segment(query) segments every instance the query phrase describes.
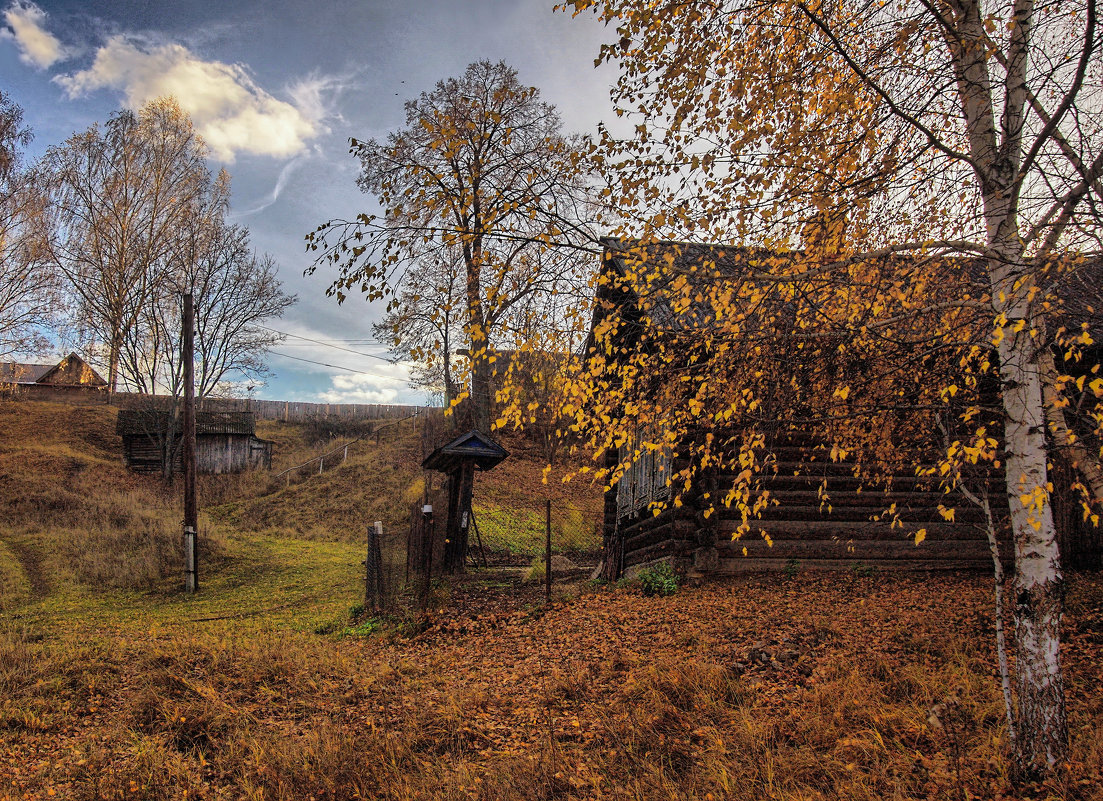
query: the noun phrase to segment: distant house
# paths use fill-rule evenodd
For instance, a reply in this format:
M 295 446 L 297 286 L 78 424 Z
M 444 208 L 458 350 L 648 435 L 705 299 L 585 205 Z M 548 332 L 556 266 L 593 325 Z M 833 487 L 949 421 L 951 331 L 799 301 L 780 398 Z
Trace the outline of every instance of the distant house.
M 54 388 L 78 388 L 88 390 L 103 390 L 108 384 L 91 366 L 75 353 L 71 353 L 56 364 L 4 363 L 0 363 L 0 383 L 12 386 L 32 386 Z
M 256 437 L 255 416 L 250 412 L 201 411 L 196 413 L 196 455 L 198 472 L 208 474 L 236 473 L 259 468 L 270 468 L 273 442 Z M 129 468 L 138 472 L 162 472 L 167 461 L 172 461 L 175 472 L 182 472 L 179 422 L 169 410 L 148 408 L 120 409 L 116 429 L 123 442 L 124 457 Z

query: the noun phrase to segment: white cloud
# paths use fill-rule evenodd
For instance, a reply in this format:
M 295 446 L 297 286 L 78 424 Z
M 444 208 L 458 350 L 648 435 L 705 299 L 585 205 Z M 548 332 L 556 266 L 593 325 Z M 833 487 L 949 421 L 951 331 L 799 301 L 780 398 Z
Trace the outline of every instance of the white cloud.
M 286 340 L 273 348 L 271 365 L 280 373 L 293 372 L 300 373 L 298 394 L 304 399 L 326 403 L 390 403 L 410 395 L 408 366 L 370 357 L 363 354 L 385 355 L 378 345 L 353 345 L 334 338 L 355 336 L 355 332 L 326 333 L 300 323 L 283 320 L 279 327 L 289 334 Z M 350 373 L 341 368 L 364 371 Z
M 231 163 L 240 152 L 286 158 L 306 151 L 306 142 L 324 131 L 325 106 L 321 98 L 321 86 L 312 92 L 302 89 L 292 92 L 293 103 L 277 99 L 257 85 L 242 65 L 203 60 L 179 44 L 149 43 L 118 35 L 110 38 L 97 51 L 92 65 L 87 69 L 55 78 L 71 99 L 104 88 L 122 91 L 127 106 L 136 108 L 158 97 L 172 95 L 191 118 L 218 160 Z
M 16 0 L 5 10 L 3 15 L 8 27 L 0 31 L 0 38 L 14 40 L 20 51 L 20 59 L 25 63 L 41 69 L 46 68 L 68 56 L 68 52 L 58 39 L 45 29 L 46 13 L 35 4 L 26 0 Z
M 398 387 L 402 380 L 386 381 L 372 376 L 351 374 L 332 376 L 332 388 L 318 394 L 318 401 L 328 403 L 392 403 L 398 395 Z

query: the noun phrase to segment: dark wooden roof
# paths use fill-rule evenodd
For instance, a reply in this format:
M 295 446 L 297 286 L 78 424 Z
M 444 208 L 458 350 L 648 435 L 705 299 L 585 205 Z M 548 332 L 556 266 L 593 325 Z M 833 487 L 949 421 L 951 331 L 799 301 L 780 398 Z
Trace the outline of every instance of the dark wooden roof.
M 599 286 L 593 321 L 594 325 L 613 308 L 624 310 L 646 302 L 648 316 L 653 324 L 671 331 L 687 331 L 715 326 L 715 312 L 704 298 L 677 312 L 671 304 L 670 283 L 679 276 L 685 276 L 691 287 L 705 289 L 719 280 L 766 285 L 774 282 L 768 278 L 756 279 L 754 274 L 775 272 L 789 260 L 800 257 L 799 251 L 788 254 L 763 249 L 714 244 L 664 241 L 645 243 L 607 237 L 600 240 L 605 248 L 602 269 L 604 277 Z M 1098 340 L 1103 339 L 1103 258 L 1067 261 L 1060 270 L 1053 264 L 1044 269 L 1040 282 L 1051 300 L 1047 308 L 1047 318 L 1053 323 L 1078 328 L 1085 322 Z M 989 287 L 985 261 L 980 258 L 956 258 L 945 262 L 956 284 L 962 279 L 976 297 L 987 297 Z M 880 257 L 888 263 L 898 263 L 903 267 L 916 262 L 909 254 L 890 254 Z M 764 315 L 785 304 L 779 297 L 772 306 L 769 293 L 761 305 Z M 642 276 L 637 272 L 641 266 L 651 267 Z M 634 273 L 634 280 L 623 280 Z
M 510 455 L 507 450 L 487 436 L 475 430 L 472 430 L 433 451 L 422 463 L 423 468 L 449 473 L 457 469 L 465 462 L 473 462 L 476 468 L 482 471 L 490 470 Z
M 196 415 L 196 436 L 228 434 L 245 435 L 254 435 L 256 430 L 255 419 L 253 412 L 231 411 L 198 411 Z M 121 436 L 151 435 L 166 429 L 171 412 L 160 409 L 121 409 L 118 416 L 116 431 Z
M 31 384 L 35 383 L 44 375 L 56 367 L 56 365 L 46 364 L 11 363 L 0 363 L 0 382 L 7 383 L 16 383 Z

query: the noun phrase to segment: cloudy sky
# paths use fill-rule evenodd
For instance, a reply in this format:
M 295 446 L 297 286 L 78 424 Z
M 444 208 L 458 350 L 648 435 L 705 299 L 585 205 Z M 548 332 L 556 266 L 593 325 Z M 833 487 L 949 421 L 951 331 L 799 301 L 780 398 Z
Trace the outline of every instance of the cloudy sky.
M 284 284 L 300 301 L 275 327 L 291 335 L 269 362 L 276 375 L 256 395 L 265 398 L 338 402 L 422 402 L 423 395 L 405 385 L 403 369 L 366 354 L 384 354 L 384 348 L 366 341 L 381 310 L 353 297 L 342 306 L 325 296 L 326 274 L 302 277 L 310 263 L 302 237 L 323 221 L 375 209 L 355 185 L 356 163 L 347 152 L 347 138 L 381 137 L 404 124 L 403 102 L 480 59 L 505 60 L 560 109 L 568 131 L 587 133 L 609 116 L 608 87 L 613 74 L 592 65 L 601 42 L 610 35 L 592 18 L 553 12 L 554 0 L 260 0 L 225 3 L 196 0 L 69 0 L 0 2 L 0 85 L 22 108 L 35 137 L 29 153 L 33 157 L 122 107 L 136 107 L 157 96 L 173 95 L 191 116 L 210 147 L 213 171 L 224 165 L 233 177 L 232 217 L 251 229 L 254 245 L 276 257 Z

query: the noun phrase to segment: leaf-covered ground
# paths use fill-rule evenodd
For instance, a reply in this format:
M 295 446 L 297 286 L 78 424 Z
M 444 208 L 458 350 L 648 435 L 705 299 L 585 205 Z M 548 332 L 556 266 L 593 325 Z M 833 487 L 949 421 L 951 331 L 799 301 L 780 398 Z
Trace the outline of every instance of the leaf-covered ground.
M 395 626 L 368 637 L 321 635 L 298 627 L 286 609 L 248 618 L 197 622 L 194 615 L 145 627 L 128 623 L 81 636 L 81 620 L 37 635 L 32 626 L 8 627 L 0 653 L 0 792 L 18 798 L 194 798 L 933 798 L 1101 798 L 1103 754 L 1100 645 L 1103 628 L 1103 583 L 1097 575 L 1073 579 L 1065 652 L 1075 759 L 1062 781 L 1044 788 L 1011 789 L 1001 706 L 993 666 L 989 584 L 983 577 L 809 574 L 757 577 L 683 590 L 669 598 L 646 598 L 632 588 L 592 590 L 546 609 L 509 604 L 516 588 L 496 579 L 423 626 Z
M 1103 577 L 1083 574 L 1070 579 L 1064 648 L 1074 759 L 1061 779 L 1045 787 L 1013 789 L 994 663 L 990 580 L 980 575 L 863 575 L 844 573 L 750 576 L 649 599 L 632 586 L 616 588 L 559 583 L 554 604 L 545 609 L 541 584 L 520 581 L 521 570 L 486 571 L 432 587 L 433 614 L 378 621 L 353 611 L 363 595 L 361 521 L 418 495 L 414 432 L 399 432 L 322 475 L 273 488 L 262 474 L 204 486 L 206 539 L 199 596 L 178 593 L 178 495 L 122 469 L 109 408 L 74 410 L 51 404 L 0 405 L 0 693 L 0 800 L 19 799 L 754 799 L 1103 798 Z M 517 508 L 539 483 L 539 469 L 519 458 L 480 478 L 481 498 L 506 510 Z M 557 483 L 536 489 L 563 506 L 601 508 L 585 487 Z M 300 429 L 273 427 L 289 464 L 320 448 Z M 510 542 L 525 549 L 532 532 L 516 532 Z

